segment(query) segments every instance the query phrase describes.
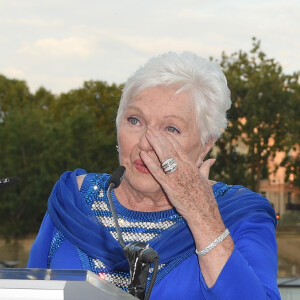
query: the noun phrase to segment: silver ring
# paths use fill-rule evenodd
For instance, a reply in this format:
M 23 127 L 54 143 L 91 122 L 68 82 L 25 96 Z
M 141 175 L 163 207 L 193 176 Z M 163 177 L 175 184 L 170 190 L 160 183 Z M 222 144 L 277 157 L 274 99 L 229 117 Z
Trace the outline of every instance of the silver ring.
M 165 173 L 170 173 L 174 172 L 177 168 L 178 165 L 177 164 L 174 159 L 175 158 L 170 158 L 166 160 L 162 163 L 162 167 Z

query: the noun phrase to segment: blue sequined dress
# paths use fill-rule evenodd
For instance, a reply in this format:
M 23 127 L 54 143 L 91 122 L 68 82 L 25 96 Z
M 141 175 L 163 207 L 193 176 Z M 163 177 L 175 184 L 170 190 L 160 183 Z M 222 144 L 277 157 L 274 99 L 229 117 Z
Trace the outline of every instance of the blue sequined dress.
M 207 287 L 201 273 L 192 237 L 185 221 L 174 209 L 158 212 L 138 212 L 127 209 L 120 204 L 112 191 L 113 199 L 125 243 L 140 241 L 148 243 L 157 251 L 161 259 L 155 285 L 150 299 L 280 299 L 276 283 L 277 267 L 276 243 L 274 234 L 276 221 L 274 212 L 266 199 L 240 186 L 230 186 L 220 182 L 213 186 L 214 195 L 217 200 L 224 223 L 229 229 L 235 244 L 235 249 L 222 271 L 215 285 L 211 288 Z M 86 176 L 79 193 L 76 183 L 76 175 L 84 174 L 83 169 L 64 174 L 58 183 L 64 180 L 67 184 L 56 185 L 48 203 L 48 209 L 35 242 L 31 250 L 28 267 L 40 268 L 81 269 L 91 270 L 107 281 L 112 283 L 122 289 L 127 290 L 129 276 L 127 264 L 117 240 L 117 236 L 106 193 L 108 187 L 107 182 L 111 175 L 90 173 Z M 67 187 L 71 187 L 73 193 L 72 197 Z M 102 237 L 98 240 L 97 235 L 93 236 L 94 232 Z M 81 222 L 87 215 L 88 219 Z M 77 223 L 81 224 L 76 230 Z M 152 274 L 150 269 L 149 281 Z M 61 197 L 61 201 L 54 201 Z

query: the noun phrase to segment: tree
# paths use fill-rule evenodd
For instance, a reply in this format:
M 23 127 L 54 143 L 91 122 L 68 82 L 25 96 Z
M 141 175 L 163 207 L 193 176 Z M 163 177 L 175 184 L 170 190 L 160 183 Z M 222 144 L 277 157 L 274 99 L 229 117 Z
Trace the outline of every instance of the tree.
M 290 141 L 292 151 L 287 149 L 285 158 L 280 165 L 286 167 L 286 181 L 288 181 L 292 176 L 294 185 L 300 188 L 300 148 L 299 144 L 300 136 L 300 117 L 299 119 L 300 111 L 300 72 L 288 77 L 288 86 L 291 98 L 289 104 L 290 102 L 289 110 L 290 114 L 289 131 L 288 133 Z
M 119 100 L 121 93 L 121 88 L 113 83 L 110 87 L 107 83 L 98 81 L 90 81 L 84 83 L 84 87 L 77 90 L 73 90 L 66 94 L 61 95 L 55 105 L 53 114 L 55 126 L 53 128 L 55 134 L 60 136 L 58 140 L 63 140 L 65 144 L 59 146 L 56 152 L 61 152 L 59 161 L 69 160 L 62 166 L 64 170 L 80 166 L 92 172 L 111 172 L 118 166 L 117 154 L 115 150 L 116 140 L 116 132 L 114 123 Z M 62 155 L 66 158 L 61 157 Z
M 79 168 L 83 168 L 90 172 L 112 172 L 118 164 L 114 124 L 115 115 L 121 91 L 121 87 L 101 82 L 87 81 L 82 88 L 59 96 L 55 96 L 44 88 L 40 88 L 35 94 L 31 94 L 25 82 L 6 78 L 1 75 L 0 80 L 0 138 L 1 142 L 0 155 L 3 159 L 0 163 L 0 177 L 19 176 L 23 181 L 17 186 L 0 192 L 0 235 L 10 238 L 17 238 L 26 233 L 37 231 L 47 207 L 47 201 L 54 183 L 64 171 Z
M 296 89 L 299 85 L 296 74 L 289 76 L 283 74 L 281 66 L 273 59 L 267 58 L 260 48 L 260 42 L 253 38 L 253 46 L 249 54 L 242 51 L 236 52 L 229 56 L 223 53 L 221 63 L 228 81 L 231 92 L 232 106 L 228 113 L 229 121 L 228 128 L 218 142 L 214 150 L 217 157 L 213 175 L 218 179 L 227 181 L 234 184 L 243 184 L 258 192 L 260 180 L 269 177 L 268 161 L 270 157 L 275 156 L 276 152 L 281 151 L 288 153 L 295 144 L 295 126 L 294 121 L 291 117 L 295 113 L 293 109 L 297 107 L 299 113 L 299 93 Z
M 18 176 L 22 178 L 22 183 L 15 188 L 1 191 L 0 214 L 0 234 L 7 238 L 12 237 L 17 237 L 24 232 L 31 231 L 32 228 L 36 228 L 36 223 L 33 217 L 36 211 L 37 211 L 34 200 L 40 197 L 43 192 L 42 188 L 37 189 L 39 176 L 39 159 L 43 149 L 43 130 L 44 120 L 41 113 L 41 107 L 36 106 L 32 95 L 24 81 L 10 80 L 1 76 L 0 93 L 0 104 L 2 117 L 0 125 L 0 138 L 1 142 L 0 155 L 1 159 L 0 166 L 0 177 Z

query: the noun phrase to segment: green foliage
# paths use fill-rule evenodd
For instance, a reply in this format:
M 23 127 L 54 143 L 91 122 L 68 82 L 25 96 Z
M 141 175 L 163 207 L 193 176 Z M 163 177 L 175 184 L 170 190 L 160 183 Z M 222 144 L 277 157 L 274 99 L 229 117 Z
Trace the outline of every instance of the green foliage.
M 294 157 L 288 154 L 282 162 L 281 165 L 286 167 L 286 177 L 289 178 L 292 174 L 294 178 L 294 184 L 298 187 L 300 187 L 300 154 L 298 151 L 298 154 Z M 299 152 L 299 147 L 298 150 Z
M 219 180 L 223 180 L 235 184 L 243 184 L 258 192 L 260 180 L 269 177 L 268 160 L 279 151 L 284 151 L 288 154 L 299 141 L 295 138 L 299 131 L 299 118 L 300 96 L 298 74 L 288 76 L 283 74 L 281 66 L 272 59 L 267 58 L 265 54 L 260 50 L 260 42 L 253 38 L 253 47 L 249 54 L 241 51 L 228 56 L 223 52 L 221 64 L 227 77 L 232 99 L 232 106 L 228 113 L 229 121 L 229 126 L 217 144 L 214 150 L 217 158 L 213 173 L 214 177 Z
M 18 186 L 2 190 L 0 196 L 0 234 L 8 239 L 12 237 L 17 237 L 25 233 L 36 232 L 46 210 L 47 201 L 54 183 L 64 171 L 82 168 L 90 172 L 111 172 L 117 166 L 118 162 L 115 146 L 116 143 L 114 121 L 121 90 L 119 86 L 107 84 L 103 82 L 86 82 L 82 88 L 56 97 L 44 88 L 40 88 L 33 96 L 23 81 L 11 80 L 0 76 L 0 139 L 1 143 L 0 154 L 1 158 L 0 167 L 0 178 L 5 177 L 18 176 L 23 180 Z

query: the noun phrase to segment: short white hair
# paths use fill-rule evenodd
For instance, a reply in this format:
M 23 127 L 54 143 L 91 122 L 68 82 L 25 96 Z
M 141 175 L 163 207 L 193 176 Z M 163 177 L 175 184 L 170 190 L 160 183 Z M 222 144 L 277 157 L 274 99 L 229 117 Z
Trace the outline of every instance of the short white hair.
M 177 89 L 176 94 L 184 91 L 188 93 L 195 109 L 196 119 L 200 134 L 202 145 L 203 147 L 211 138 L 217 140 L 227 126 L 227 118 L 226 111 L 231 107 L 230 93 L 225 75 L 219 65 L 211 61 L 209 61 L 189 52 L 184 52 L 180 54 L 169 52 L 152 58 L 129 78 L 124 87 L 120 101 L 116 119 L 116 125 L 118 130 L 125 112 L 131 100 L 147 89 L 161 86 L 173 88 Z

